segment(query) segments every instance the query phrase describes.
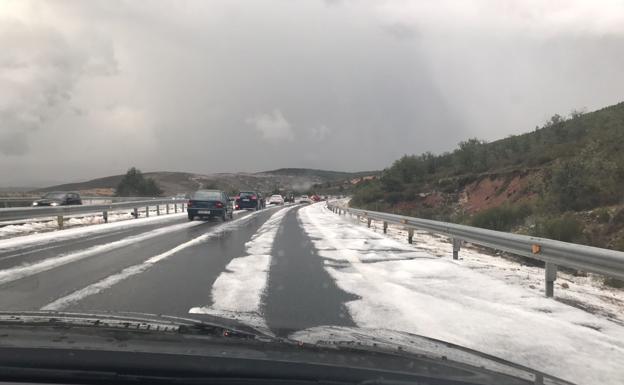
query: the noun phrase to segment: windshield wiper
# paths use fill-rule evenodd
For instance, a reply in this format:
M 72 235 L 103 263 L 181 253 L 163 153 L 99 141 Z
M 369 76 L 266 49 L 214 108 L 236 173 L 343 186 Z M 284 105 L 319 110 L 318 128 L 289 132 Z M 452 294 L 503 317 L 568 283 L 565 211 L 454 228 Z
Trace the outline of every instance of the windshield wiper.
M 89 313 L 47 312 L 25 312 L 0 312 L 0 325 L 13 325 L 79 327 L 92 327 L 120 329 L 130 331 L 141 331 L 177 333 L 188 335 L 204 335 L 217 336 L 241 339 L 273 339 L 273 338 L 249 326 L 223 319 L 200 320 L 160 315 L 140 313 L 122 313 L 118 312 L 113 314 Z

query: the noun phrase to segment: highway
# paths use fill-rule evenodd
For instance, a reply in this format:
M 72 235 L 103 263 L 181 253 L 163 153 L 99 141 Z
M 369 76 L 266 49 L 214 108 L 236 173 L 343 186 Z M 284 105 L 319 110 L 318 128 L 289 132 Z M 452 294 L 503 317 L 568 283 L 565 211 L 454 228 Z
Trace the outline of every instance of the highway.
M 597 378 L 603 383 L 618 383 L 624 361 L 624 324 L 576 308 L 543 296 L 543 292 L 515 284 L 509 277 L 514 272 L 476 267 L 467 259 L 455 261 L 450 257 L 451 244 L 417 237 L 413 246 L 328 211 L 324 203 L 275 207 L 253 212 L 238 211 L 232 220 L 188 221 L 184 213 L 116 222 L 0 240 L 0 310 L 35 311 L 43 310 L 89 313 L 125 312 L 159 314 L 209 320 L 215 316 L 233 318 L 272 334 L 285 337 L 321 326 L 355 327 L 404 331 L 455 343 L 568 379 L 588 383 Z M 448 250 L 446 256 L 435 254 L 436 241 Z M 592 364 L 601 371 L 587 370 Z
M 223 223 L 219 220 L 189 222 L 183 214 L 168 222 L 105 232 L 96 232 L 79 238 L 36 244 L 0 252 L 0 272 L 14 271 L 14 276 L 0 274 L 0 282 L 5 282 L 0 288 L 0 309 L 21 310 L 39 310 L 64 297 L 132 267 L 139 266 L 147 260 L 193 240 L 205 238 L 143 271 L 138 276 L 122 280 L 112 287 L 63 306 L 53 306 L 53 310 L 77 312 L 117 312 L 122 311 L 172 315 L 188 317 L 191 307 L 212 305 L 211 289 L 216 280 L 234 258 L 245 256 L 245 244 L 278 209 L 273 208 L 264 211 L 239 213 L 234 220 Z M 314 256 L 315 251 L 308 237 L 298 225 L 296 216 L 300 206 L 288 210 L 283 220 L 283 227 L 278 233 L 273 243 L 274 249 L 279 251 L 271 263 L 271 273 L 266 284 L 266 301 L 263 311 L 268 327 L 278 335 L 321 325 L 354 325 L 343 303 L 353 298 L 339 289 L 323 268 L 323 259 Z M 103 246 L 101 251 L 48 270 L 36 273 L 19 271 L 59 258 L 78 254 Z M 109 244 L 134 238 L 138 239 L 118 248 L 107 249 Z M 145 236 L 155 231 L 163 231 L 154 237 Z

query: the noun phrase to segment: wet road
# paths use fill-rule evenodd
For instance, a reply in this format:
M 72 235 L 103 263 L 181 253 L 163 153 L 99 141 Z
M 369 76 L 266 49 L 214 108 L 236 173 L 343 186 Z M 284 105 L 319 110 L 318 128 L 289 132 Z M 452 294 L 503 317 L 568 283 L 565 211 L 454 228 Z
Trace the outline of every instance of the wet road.
M 240 213 L 232 220 L 225 222 L 218 220 L 188 222 L 184 215 L 175 215 L 156 223 L 152 221 L 143 225 L 137 219 L 129 228 L 120 223 L 94 231 L 79 231 L 70 237 L 61 230 L 56 237 L 35 238 L 25 243 L 14 237 L 13 243 L 0 243 L 0 310 L 48 310 L 78 312 L 134 312 L 170 315 L 201 319 L 204 314 L 188 314 L 192 308 L 210 309 L 217 315 L 225 311 L 249 311 L 276 334 L 282 335 L 320 325 L 354 325 L 344 303 L 357 298 L 339 289 L 323 267 L 324 260 L 318 255 L 297 216 L 301 205 Z

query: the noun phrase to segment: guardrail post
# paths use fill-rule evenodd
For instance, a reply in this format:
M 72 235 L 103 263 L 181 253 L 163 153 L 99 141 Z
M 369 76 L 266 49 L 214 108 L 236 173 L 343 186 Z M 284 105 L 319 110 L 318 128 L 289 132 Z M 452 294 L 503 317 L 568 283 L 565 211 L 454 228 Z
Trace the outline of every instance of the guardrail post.
M 178 211 L 178 204 L 176 203 L 174 203 L 174 212 L 177 213 Z
M 166 214 L 169 214 L 170 210 L 169 209 L 169 205 L 167 202 L 166 207 Z
M 156 211 L 158 217 L 160 214 L 160 205 L 157 204 L 156 207 Z
M 557 276 L 557 265 L 551 262 L 545 262 L 545 291 L 546 297 L 554 297 L 554 282 Z
M 183 212 L 185 210 L 184 203 L 181 203 L 181 211 Z
M 132 214 L 135 218 L 136 219 L 137 219 L 139 215 L 138 210 L 139 209 L 135 207 L 133 210 L 133 214 Z
M 146 217 L 149 217 L 149 206 L 150 205 L 146 206 Z
M 411 244 L 413 243 L 414 228 L 409 228 L 408 231 L 408 243 Z
M 58 215 L 57 217 L 57 221 L 58 227 L 59 229 L 63 229 L 64 225 L 64 217 L 62 215 Z
M 388 227 L 388 223 L 384 221 L 383 224 L 383 231 L 385 235 L 387 232 Z
M 458 256 L 461 247 L 462 241 L 461 239 L 452 238 L 453 254 L 453 258 L 454 260 L 458 260 L 459 258 L 459 254 Z
M 372 221 L 370 218 L 367 220 L 367 225 L 369 229 L 371 226 Z
M 103 216 L 104 223 L 108 223 L 108 211 L 104 210 L 102 214 Z

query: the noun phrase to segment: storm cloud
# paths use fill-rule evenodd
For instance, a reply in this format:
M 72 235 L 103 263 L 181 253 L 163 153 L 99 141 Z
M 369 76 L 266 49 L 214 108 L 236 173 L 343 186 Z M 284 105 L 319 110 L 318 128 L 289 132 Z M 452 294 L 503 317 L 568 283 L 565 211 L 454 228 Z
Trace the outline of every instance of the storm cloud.
M 469 137 L 491 140 L 531 130 L 556 113 L 565 114 L 576 108 L 591 110 L 621 101 L 624 84 L 624 7 L 620 1 L 587 2 L 583 1 L 348 1 L 121 1 L 5 1 L 0 4 L 0 182 L 3 186 L 26 184 L 35 185 L 84 179 L 120 173 L 134 165 L 146 171 L 162 170 L 200 172 L 258 171 L 283 167 L 306 167 L 345 170 L 380 169 L 404 154 L 448 150 Z

